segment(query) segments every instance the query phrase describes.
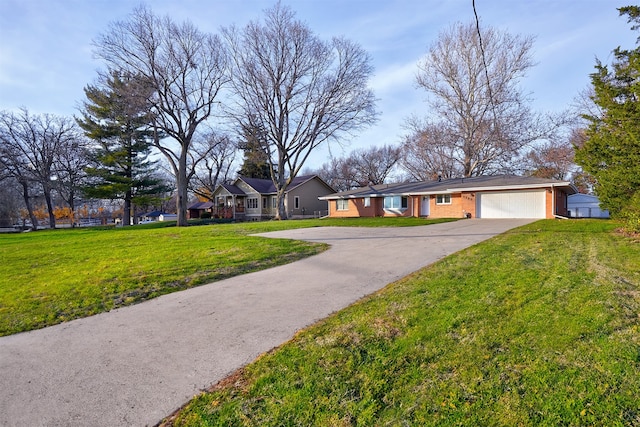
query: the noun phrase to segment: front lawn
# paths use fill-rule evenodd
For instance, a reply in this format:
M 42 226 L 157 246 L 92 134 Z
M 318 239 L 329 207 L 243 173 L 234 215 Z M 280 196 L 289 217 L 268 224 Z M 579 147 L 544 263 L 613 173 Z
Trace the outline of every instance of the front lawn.
M 0 234 L 0 336 L 39 328 L 105 311 L 197 285 L 294 261 L 317 253 L 325 249 L 325 245 L 256 237 L 249 234 L 293 228 L 334 225 L 345 226 L 398 226 L 421 225 L 437 222 L 414 218 L 374 218 L 368 219 L 281 221 L 215 225 L 178 228 L 159 223 L 123 228 L 90 228 L 42 231 L 17 234 Z
M 565 221 L 543 220 L 512 231 L 455 254 L 400 281 L 298 334 L 293 340 L 261 358 L 195 399 L 169 422 L 177 426 L 280 426 L 284 425 L 475 426 L 625 426 L 640 425 L 640 244 L 612 232 L 616 224 L 608 221 Z

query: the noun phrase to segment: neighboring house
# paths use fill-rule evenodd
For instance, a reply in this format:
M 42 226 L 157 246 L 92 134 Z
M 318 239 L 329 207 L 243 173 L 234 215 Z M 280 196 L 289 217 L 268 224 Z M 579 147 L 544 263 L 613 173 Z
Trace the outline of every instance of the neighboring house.
M 568 202 L 569 216 L 577 218 L 609 218 L 609 211 L 600 209 L 600 202 L 597 196 L 579 193 L 577 194 L 573 194 L 568 197 Z
M 326 196 L 319 199 L 329 201 L 329 216 L 334 217 L 370 217 L 393 216 L 443 218 L 459 218 L 463 217 L 484 218 L 552 218 L 556 216 L 568 216 L 567 196 L 576 193 L 575 187 L 569 182 L 531 177 L 505 175 L 501 176 L 487 176 L 395 184 L 384 184 L 359 188 Z
M 239 220 L 257 220 L 270 219 L 276 216 L 277 210 L 277 195 L 275 187 L 272 181 L 268 179 L 262 179 L 239 177 L 232 183 L 219 185 L 213 193 L 214 205 L 212 209 L 213 216 L 224 218 L 231 218 Z M 309 218 L 327 215 L 327 202 L 319 199 L 336 191 L 316 175 L 294 177 L 285 194 L 285 207 L 289 218 Z
M 199 201 L 194 203 L 187 207 L 187 219 L 199 219 L 204 212 L 210 212 L 213 216 L 213 210 L 214 204 L 211 202 L 205 202 Z
M 160 210 L 156 210 L 140 215 L 138 218 L 139 223 L 145 223 L 159 221 L 160 216 L 166 213 Z

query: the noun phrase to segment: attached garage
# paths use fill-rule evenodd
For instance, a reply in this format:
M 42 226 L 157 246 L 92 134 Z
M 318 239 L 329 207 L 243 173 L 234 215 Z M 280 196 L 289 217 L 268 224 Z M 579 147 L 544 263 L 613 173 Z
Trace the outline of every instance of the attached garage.
M 546 218 L 546 189 L 539 190 L 492 192 L 481 192 L 477 193 L 477 202 L 476 213 L 478 218 Z

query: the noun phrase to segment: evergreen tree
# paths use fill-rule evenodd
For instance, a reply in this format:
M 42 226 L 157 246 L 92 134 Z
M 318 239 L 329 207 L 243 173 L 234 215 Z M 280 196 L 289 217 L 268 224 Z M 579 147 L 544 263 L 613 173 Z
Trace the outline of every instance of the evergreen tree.
M 237 147 L 244 151 L 244 161 L 238 173 L 241 176 L 249 178 L 271 179 L 269 162 L 269 158 L 261 142 L 261 132 L 254 129 L 247 129 L 243 130 L 244 140 L 239 143 Z
M 96 142 L 96 146 L 89 150 L 89 158 L 93 164 L 86 169 L 91 183 L 84 188 L 85 195 L 91 198 L 108 199 L 120 199 L 124 201 L 124 213 L 123 224 L 129 226 L 134 206 L 146 206 L 156 204 L 160 199 L 160 195 L 168 190 L 163 181 L 154 175 L 154 162 L 149 161 L 153 131 L 150 126 L 151 120 L 147 101 L 152 92 L 142 79 L 132 76 L 120 76 L 115 71 L 104 77 L 102 86 L 86 86 L 85 93 L 87 99 L 82 110 L 82 117 L 76 120 L 88 137 Z
M 591 122 L 586 133 L 587 139 L 582 147 L 576 147 L 576 162 L 596 179 L 595 190 L 604 208 L 609 209 L 612 215 L 626 219 L 628 227 L 640 232 L 640 101 L 638 97 L 640 93 L 640 46 L 632 50 L 617 48 L 613 51 L 614 57 L 611 67 L 598 62 L 591 78 L 594 89 L 593 101 L 602 110 L 600 115 L 585 116 Z M 626 15 L 634 30 L 640 27 L 640 8 L 636 6 L 619 8 L 620 15 Z

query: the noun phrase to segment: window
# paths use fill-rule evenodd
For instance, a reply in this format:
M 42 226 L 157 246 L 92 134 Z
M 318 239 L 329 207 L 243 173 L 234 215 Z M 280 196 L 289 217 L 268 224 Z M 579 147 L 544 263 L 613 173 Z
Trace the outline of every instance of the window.
M 250 209 L 257 209 L 258 207 L 258 198 L 248 198 L 247 201 L 247 208 Z
M 268 206 L 268 199 L 267 197 L 263 197 L 262 200 L 262 208 L 266 210 Z
M 406 196 L 388 196 L 384 198 L 384 209 L 406 209 L 408 205 L 408 200 Z
M 371 205 L 371 198 L 369 197 L 365 197 L 364 200 L 364 207 L 370 207 Z
M 348 200 L 344 199 L 340 199 L 336 200 L 336 210 L 348 210 Z
M 299 196 L 295 196 L 294 199 L 294 209 L 299 209 Z
M 273 197 L 272 198 L 272 208 L 275 209 L 278 207 L 277 204 L 277 197 L 275 196 Z
M 440 205 L 443 204 L 451 204 L 451 195 L 449 194 L 438 194 L 440 195 L 436 195 L 436 204 Z

